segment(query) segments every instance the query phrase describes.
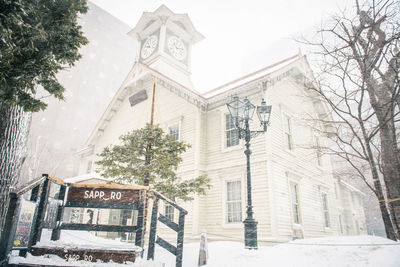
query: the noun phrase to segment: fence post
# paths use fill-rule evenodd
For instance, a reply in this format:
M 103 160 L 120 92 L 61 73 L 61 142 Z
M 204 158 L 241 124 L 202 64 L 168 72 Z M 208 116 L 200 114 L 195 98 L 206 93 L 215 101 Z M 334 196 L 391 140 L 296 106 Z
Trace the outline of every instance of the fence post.
M 200 245 L 199 255 L 198 266 L 202 266 L 207 264 L 208 254 L 207 244 L 206 235 L 206 230 L 203 230 L 201 234 Z
M 151 223 L 149 237 L 148 254 L 147 258 L 148 260 L 150 259 L 154 260 L 155 241 L 156 235 L 157 220 L 158 208 L 158 204 L 159 198 L 155 197 L 154 202 L 153 200 L 153 205 L 151 219 Z
M 56 241 L 54 240 L 59 240 L 61 232 L 61 231 L 59 228 L 59 223 L 53 231 L 52 229 L 51 240 Z M 63 205 L 58 206 L 57 211 L 56 218 L 56 222 L 60 222 L 62 219 L 64 208 L 65 203 L 61 204 Z M 66 191 L 66 186 L 64 185 L 60 185 L 58 200 L 64 200 Z
M 1 235 L 0 246 L 0 262 L 1 262 L 6 259 L 8 254 L 10 250 L 9 245 L 10 239 L 13 235 L 12 230 L 13 226 L 13 222 L 15 222 L 15 216 L 18 214 L 15 214 L 16 209 L 17 205 L 18 199 L 17 195 L 14 193 L 10 193 L 9 203 L 3 230 Z
M 27 251 L 30 251 L 31 247 L 32 247 L 34 227 L 35 226 L 35 222 L 37 222 L 38 216 L 38 210 L 39 200 L 39 196 L 44 189 L 44 184 L 43 182 L 33 188 L 31 192 L 30 201 L 32 201 L 36 202 L 34 213 L 32 219 L 31 232 L 30 230 L 29 237 L 26 249 L 21 249 L 19 252 L 19 256 L 25 257 L 27 253 Z
M 30 246 L 34 246 L 38 241 L 40 241 L 42 230 L 42 223 L 46 206 L 50 187 L 49 184 L 48 174 L 42 174 L 47 178 L 43 180 L 42 190 L 40 194 L 40 198 L 37 210 L 36 220 L 33 221 L 32 232 L 33 230 L 30 240 Z
M 141 197 L 138 209 L 137 229 L 135 235 L 135 245 L 140 247 L 143 248 L 144 244 L 144 234 L 146 226 L 144 224 L 145 210 L 145 206 L 147 202 L 147 192 L 141 192 Z
M 37 201 L 38 197 L 38 195 L 40 192 L 41 187 L 42 183 L 36 186 L 32 189 L 30 197 L 30 201 Z
M 177 248 L 176 253 L 177 251 L 176 258 L 176 267 L 182 267 L 183 248 L 184 227 L 185 217 L 185 213 L 180 210 L 179 213 L 178 233 L 177 242 Z

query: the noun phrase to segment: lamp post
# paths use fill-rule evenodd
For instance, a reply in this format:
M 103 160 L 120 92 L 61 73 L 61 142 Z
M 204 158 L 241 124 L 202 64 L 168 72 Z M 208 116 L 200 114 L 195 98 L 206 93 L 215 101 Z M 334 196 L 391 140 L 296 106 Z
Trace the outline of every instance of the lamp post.
M 260 106 L 257 106 L 257 114 L 263 130 L 255 131 L 251 131 L 249 127 L 249 122 L 252 118 L 256 108 L 246 97 L 242 102 L 236 94 L 227 106 L 235 126 L 238 129 L 239 139 L 244 139 L 246 148 L 244 152 L 246 156 L 247 167 L 246 171 L 247 175 L 247 218 L 243 221 L 244 225 L 245 248 L 250 249 L 258 249 L 257 240 L 257 226 L 258 222 L 253 218 L 253 211 L 251 189 L 251 182 L 250 159 L 251 152 L 250 147 L 250 142 L 251 138 L 259 134 L 266 132 L 270 117 L 272 106 L 267 106 L 265 101 L 263 98 Z

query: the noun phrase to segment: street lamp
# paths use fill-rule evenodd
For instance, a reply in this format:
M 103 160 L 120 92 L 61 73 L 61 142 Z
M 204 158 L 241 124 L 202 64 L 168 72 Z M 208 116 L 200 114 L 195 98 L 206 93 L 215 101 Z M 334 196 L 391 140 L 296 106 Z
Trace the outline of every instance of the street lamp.
M 246 142 L 246 148 L 244 152 L 247 160 L 247 217 L 244 221 L 245 248 L 250 249 L 258 249 L 257 240 L 257 226 L 258 222 L 253 218 L 253 210 L 251 192 L 251 183 L 250 160 L 251 151 L 249 147 L 251 138 L 259 134 L 266 132 L 271 113 L 272 106 L 267 106 L 265 101 L 263 98 L 260 106 L 255 107 L 246 97 L 242 102 L 236 94 L 227 106 L 235 126 L 237 128 L 239 135 L 239 139 L 243 138 Z M 249 120 L 251 120 L 256 108 L 257 114 L 263 130 L 257 131 L 250 131 L 249 124 Z

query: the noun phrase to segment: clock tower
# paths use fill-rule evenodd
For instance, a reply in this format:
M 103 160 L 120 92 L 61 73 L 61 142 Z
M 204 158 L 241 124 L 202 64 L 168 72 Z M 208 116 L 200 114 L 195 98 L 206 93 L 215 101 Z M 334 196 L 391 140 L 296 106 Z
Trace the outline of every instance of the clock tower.
M 190 70 L 192 45 L 205 37 L 196 30 L 187 14 L 175 14 L 163 4 L 158 9 L 153 12 L 144 12 L 138 23 L 128 34 L 140 41 L 140 46 L 139 61 L 143 63 L 187 87 L 192 89 L 193 87 L 190 76 L 191 72 Z

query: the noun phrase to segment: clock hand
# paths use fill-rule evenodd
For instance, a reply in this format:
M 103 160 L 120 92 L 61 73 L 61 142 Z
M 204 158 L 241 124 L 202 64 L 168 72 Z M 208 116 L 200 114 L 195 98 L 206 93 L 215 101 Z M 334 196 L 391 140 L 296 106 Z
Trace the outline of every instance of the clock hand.
M 175 48 L 179 50 L 183 50 L 183 48 L 179 46 L 175 45 Z

